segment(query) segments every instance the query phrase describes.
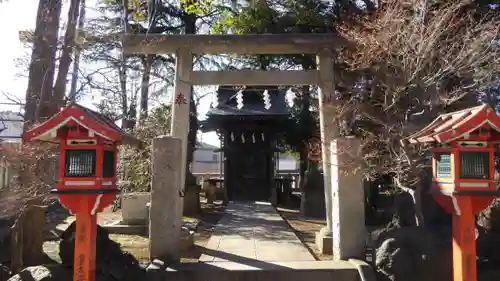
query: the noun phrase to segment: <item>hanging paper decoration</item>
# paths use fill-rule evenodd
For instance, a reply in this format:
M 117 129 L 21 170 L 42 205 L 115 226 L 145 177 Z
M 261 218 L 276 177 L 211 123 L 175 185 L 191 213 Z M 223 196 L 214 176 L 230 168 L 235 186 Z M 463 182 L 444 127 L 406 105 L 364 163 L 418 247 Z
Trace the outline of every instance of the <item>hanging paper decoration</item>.
M 241 139 L 242 143 L 245 143 L 245 138 L 243 132 L 241 135 Z
M 243 90 L 240 90 L 236 95 L 237 107 L 238 109 L 242 109 L 243 105 Z
M 235 133 L 231 132 L 230 137 L 232 142 L 234 142 L 235 138 L 234 139 L 234 134 Z
M 263 94 L 264 106 L 265 109 L 268 110 L 270 109 L 272 105 L 271 102 L 270 97 L 268 91 L 269 90 L 265 90 Z
M 256 141 L 254 133 L 252 133 L 252 142 L 255 143 Z
M 261 138 L 263 142 L 265 140 L 264 135 L 264 133 L 261 133 Z

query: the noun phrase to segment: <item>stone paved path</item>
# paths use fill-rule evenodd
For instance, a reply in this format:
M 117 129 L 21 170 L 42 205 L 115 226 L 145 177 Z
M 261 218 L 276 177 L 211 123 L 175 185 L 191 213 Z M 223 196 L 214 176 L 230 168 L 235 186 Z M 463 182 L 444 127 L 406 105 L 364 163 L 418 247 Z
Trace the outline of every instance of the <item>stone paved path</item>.
M 264 202 L 252 202 L 250 203 L 229 203 L 226 209 L 226 213 L 219 222 L 206 247 L 206 251 L 200 258 L 200 262 L 209 263 L 216 266 L 219 261 L 221 265 L 231 263 L 237 263 L 243 265 L 262 263 L 299 262 L 308 262 L 315 261 L 314 257 L 298 238 L 293 231 L 270 203 Z

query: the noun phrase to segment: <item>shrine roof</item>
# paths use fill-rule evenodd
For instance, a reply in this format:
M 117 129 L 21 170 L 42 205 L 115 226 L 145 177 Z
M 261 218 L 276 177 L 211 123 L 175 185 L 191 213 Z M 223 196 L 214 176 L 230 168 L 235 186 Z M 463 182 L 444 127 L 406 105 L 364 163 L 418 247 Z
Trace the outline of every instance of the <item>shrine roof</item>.
M 280 116 L 287 116 L 290 114 L 288 106 L 286 104 L 286 91 L 278 89 L 277 87 L 260 87 L 256 86 L 242 90 L 219 88 L 217 92 L 218 101 L 218 105 L 210 109 L 207 113 L 207 117 L 214 116 Z M 265 91 L 267 91 L 270 107 L 266 108 L 264 100 Z
M 207 116 L 219 115 L 220 116 L 286 116 L 290 114 L 288 111 L 284 112 L 281 110 L 272 107 L 268 110 L 264 108 L 260 105 L 255 105 L 251 104 L 249 105 L 245 105 L 243 108 L 239 109 L 233 106 L 229 105 L 224 105 L 218 106 L 209 110 Z
M 469 108 L 440 115 L 435 120 L 418 132 L 407 137 L 402 141 L 407 141 L 410 143 L 446 143 L 461 138 L 478 129 L 486 123 L 499 132 L 500 124 L 500 118 L 490 106 L 485 104 Z
M 99 113 L 73 102 L 63 108 L 51 118 L 40 124 L 32 128 L 23 135 L 23 140 L 27 141 L 32 140 L 52 141 L 57 142 L 54 132 L 65 125 L 68 121 L 73 120 L 86 128 L 103 137 L 112 141 L 137 146 L 141 145 L 141 141 L 123 130 L 107 117 Z

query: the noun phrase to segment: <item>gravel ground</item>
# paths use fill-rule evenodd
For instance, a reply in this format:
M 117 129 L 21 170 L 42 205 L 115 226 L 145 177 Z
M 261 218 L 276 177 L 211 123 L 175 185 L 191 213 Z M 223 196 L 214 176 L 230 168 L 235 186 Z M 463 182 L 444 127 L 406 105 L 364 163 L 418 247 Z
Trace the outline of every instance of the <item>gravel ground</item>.
M 182 262 L 196 262 L 203 252 L 203 248 L 208 241 L 215 226 L 224 213 L 224 206 L 219 202 L 216 204 L 207 204 L 205 200 L 201 200 L 202 213 L 194 217 L 183 217 L 184 222 L 189 224 L 198 223 L 195 233 L 195 245 L 191 248 L 181 253 Z M 61 261 L 58 254 L 59 243 L 57 235 L 74 221 L 75 217 L 70 215 L 63 209 L 54 208 L 49 214 L 46 228 L 47 238 L 44 247 L 44 252 L 51 258 L 57 261 Z M 140 235 L 126 235 L 110 234 L 111 239 L 121 244 L 123 250 L 132 254 L 143 264 L 149 262 L 148 242 L 148 238 Z M 108 208 L 98 215 L 98 223 L 102 225 L 108 224 L 121 220 L 121 211 L 113 212 Z
M 331 260 L 333 255 L 328 255 L 320 253 L 315 243 L 315 236 L 318 231 L 326 225 L 326 220 L 316 219 L 301 218 L 298 210 L 287 209 L 283 208 L 278 208 L 278 212 L 288 223 L 291 226 L 295 233 L 301 241 L 309 250 L 317 260 Z

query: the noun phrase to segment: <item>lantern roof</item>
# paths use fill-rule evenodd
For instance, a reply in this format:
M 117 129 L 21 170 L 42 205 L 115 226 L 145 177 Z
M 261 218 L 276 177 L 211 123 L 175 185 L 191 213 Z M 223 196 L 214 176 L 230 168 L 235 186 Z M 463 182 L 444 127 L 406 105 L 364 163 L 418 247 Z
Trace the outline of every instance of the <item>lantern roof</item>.
M 410 143 L 447 143 L 451 141 L 465 137 L 470 133 L 478 129 L 485 124 L 487 124 L 493 129 L 500 133 L 500 118 L 490 106 L 484 104 L 478 106 L 440 115 L 435 120 L 418 132 L 404 139 Z
M 118 143 L 139 146 L 141 141 L 126 132 L 115 124 L 112 120 L 105 116 L 92 110 L 72 102 L 62 109 L 51 118 L 27 131 L 23 135 L 23 141 L 29 141 L 36 140 L 54 142 L 59 142 L 57 135 L 57 131 L 71 121 L 75 122 L 89 131 L 89 138 L 93 135 L 98 135 L 107 140 Z

